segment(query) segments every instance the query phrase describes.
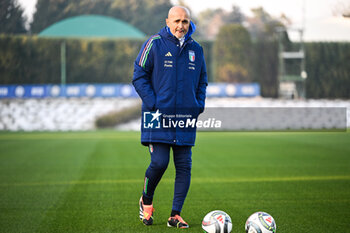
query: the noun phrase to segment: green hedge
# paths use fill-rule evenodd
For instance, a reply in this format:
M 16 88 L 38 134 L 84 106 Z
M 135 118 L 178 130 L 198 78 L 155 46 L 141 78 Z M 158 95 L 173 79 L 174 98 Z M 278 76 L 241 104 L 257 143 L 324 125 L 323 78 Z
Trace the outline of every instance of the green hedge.
M 131 81 L 133 70 L 133 63 L 144 41 L 136 40 L 105 40 L 101 39 L 87 40 L 70 39 L 66 41 L 66 61 L 67 83 L 127 83 Z M 35 37 L 17 36 L 10 36 L 2 35 L 0 38 L 0 84 L 30 84 L 53 83 L 60 83 L 61 79 L 61 62 L 60 52 L 62 39 L 48 39 Z
M 130 83 L 133 72 L 133 63 L 139 51 L 144 40 L 115 40 L 93 39 L 86 40 L 70 39 L 65 41 L 67 46 L 67 83 Z M 48 83 L 57 84 L 61 83 L 60 68 L 60 51 L 62 39 L 47 39 L 34 36 L 20 36 L 0 35 L 0 84 L 44 84 Z M 308 76 L 306 83 L 307 98 L 350 98 L 350 68 L 348 64 L 350 60 L 350 43 L 337 43 L 305 43 L 306 57 L 306 69 Z M 260 82 L 263 97 L 277 97 L 278 55 L 277 42 L 257 42 L 253 44 L 249 53 L 251 81 Z M 207 65 L 209 81 L 218 81 L 214 76 L 217 63 L 223 55 L 213 53 L 213 41 L 199 41 L 203 47 Z
M 251 60 L 251 70 L 250 74 L 252 75 L 252 80 L 260 84 L 261 88 L 261 95 L 264 97 L 271 97 L 275 98 L 278 97 L 278 41 L 258 41 L 252 44 L 252 48 L 250 62 Z
M 146 39 L 140 40 L 132 40 L 120 39 L 116 40 L 96 39 L 81 40 L 77 39 L 61 40 L 63 39 L 49 39 L 36 37 L 0 35 L 0 84 L 37 84 L 52 83 L 57 84 L 61 82 L 61 44 L 64 40 L 66 44 L 66 63 L 67 83 L 130 83 L 133 73 L 133 63 L 142 45 Z M 211 46 L 211 42 L 203 42 L 203 47 L 207 62 L 210 64 Z M 211 68 L 208 65 L 208 75 Z
M 106 114 L 99 117 L 95 120 L 95 126 L 98 128 L 111 128 L 124 123 L 128 122 L 132 120 L 137 119 L 141 116 L 141 104 L 137 104 L 137 105 L 129 107 L 120 111 L 111 112 Z
M 308 76 L 306 83 L 306 93 L 308 98 L 350 98 L 350 43 L 327 43 L 305 43 L 306 57 L 306 69 Z

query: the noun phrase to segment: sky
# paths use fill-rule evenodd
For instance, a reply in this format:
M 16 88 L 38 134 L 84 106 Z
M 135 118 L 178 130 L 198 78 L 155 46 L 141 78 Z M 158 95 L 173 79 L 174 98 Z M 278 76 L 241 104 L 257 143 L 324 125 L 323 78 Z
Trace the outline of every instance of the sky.
M 202 11 L 210 8 L 213 9 L 221 8 L 230 11 L 233 5 L 239 6 L 241 10 L 244 14 L 249 16 L 252 8 L 262 7 L 271 15 L 278 18 L 281 14 L 285 14 L 292 22 L 291 28 L 301 28 L 304 24 L 304 41 L 350 41 L 350 18 L 345 18 L 340 15 L 334 13 L 339 6 L 346 6 L 350 7 L 350 0 L 266 0 L 183 0 L 190 8 L 195 15 Z M 35 10 L 35 5 L 38 0 L 18 0 L 25 10 L 25 14 L 30 21 Z M 294 40 L 299 37 L 296 33 L 291 31 L 289 35 Z M 177 4 L 177 0 L 170 0 L 173 4 Z

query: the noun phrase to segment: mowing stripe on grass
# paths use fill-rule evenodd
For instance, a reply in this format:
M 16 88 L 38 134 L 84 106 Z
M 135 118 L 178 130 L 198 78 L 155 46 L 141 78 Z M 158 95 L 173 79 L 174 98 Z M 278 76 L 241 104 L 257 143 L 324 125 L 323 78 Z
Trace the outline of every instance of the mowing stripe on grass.
M 40 133 L 34 134 L 34 133 L 12 134 L 0 134 L 0 140 L 46 140 L 69 139 L 67 140 L 76 139 L 80 140 L 87 139 L 94 139 L 92 140 L 101 139 L 117 139 L 119 140 L 124 139 L 122 140 L 136 139 L 138 138 L 138 134 L 133 134 L 128 132 L 116 134 L 117 133 L 107 133 L 103 134 L 86 132 L 87 133 L 72 133 L 68 134 L 63 132 L 61 133 Z
M 350 180 L 350 176 L 301 176 L 297 177 L 270 177 L 248 178 L 192 178 L 191 183 L 228 183 L 263 182 L 285 182 L 308 181 L 316 181 L 339 180 Z M 86 180 L 64 181 L 42 182 L 34 182 L 12 183 L 4 183 L 0 184 L 0 187 L 7 187 L 36 186 L 40 186 L 63 185 L 93 185 L 116 184 L 132 184 L 143 183 L 143 179 L 122 179 L 118 180 Z M 161 183 L 162 182 L 167 183 L 171 183 L 175 180 L 167 178 L 169 179 L 162 179 Z

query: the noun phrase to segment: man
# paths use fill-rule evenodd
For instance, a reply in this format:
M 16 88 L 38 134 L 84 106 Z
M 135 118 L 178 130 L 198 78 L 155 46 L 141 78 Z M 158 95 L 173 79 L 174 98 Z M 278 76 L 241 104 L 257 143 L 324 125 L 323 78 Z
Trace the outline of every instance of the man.
M 170 149 L 172 147 L 176 173 L 172 211 L 167 223 L 168 227 L 188 228 L 189 226 L 180 215 L 190 184 L 192 160 L 192 154 L 191 149 L 195 142 L 196 128 L 194 123 L 200 113 L 204 111 L 207 81 L 206 67 L 202 47 L 190 37 L 195 30 L 195 25 L 191 22 L 189 10 L 180 6 L 174 6 L 169 11 L 165 27 L 161 29 L 159 33 L 149 38 L 144 44 L 134 64 L 133 84 L 142 100 L 142 114 L 141 143 L 149 148 L 151 163 L 146 171 L 143 192 L 139 202 L 140 208 L 139 218 L 146 225 L 153 225 L 153 196 L 156 188 L 169 163 Z

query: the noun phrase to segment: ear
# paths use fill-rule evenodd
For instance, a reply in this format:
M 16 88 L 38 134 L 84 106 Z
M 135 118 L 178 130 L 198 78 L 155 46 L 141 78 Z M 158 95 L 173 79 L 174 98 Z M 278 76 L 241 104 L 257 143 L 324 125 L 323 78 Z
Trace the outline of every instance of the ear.
M 168 23 L 169 23 L 169 19 L 167 17 L 166 20 L 166 25 L 169 26 Z

